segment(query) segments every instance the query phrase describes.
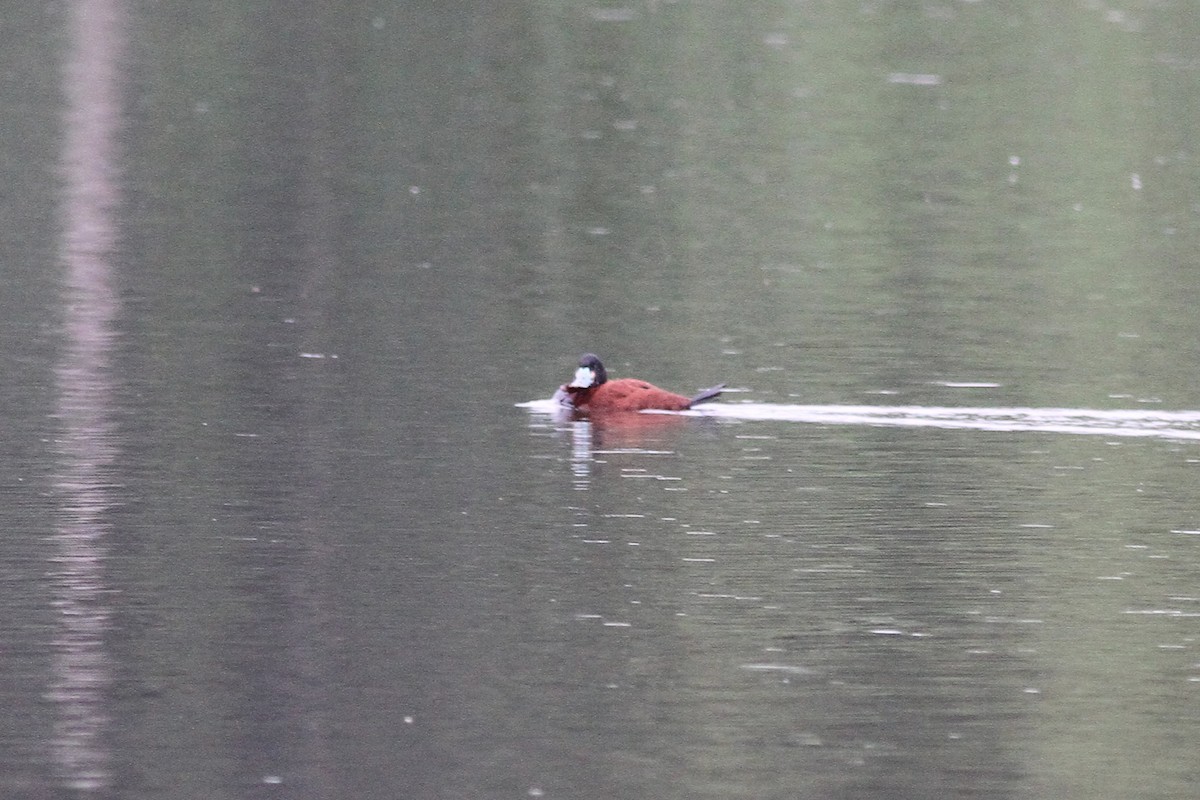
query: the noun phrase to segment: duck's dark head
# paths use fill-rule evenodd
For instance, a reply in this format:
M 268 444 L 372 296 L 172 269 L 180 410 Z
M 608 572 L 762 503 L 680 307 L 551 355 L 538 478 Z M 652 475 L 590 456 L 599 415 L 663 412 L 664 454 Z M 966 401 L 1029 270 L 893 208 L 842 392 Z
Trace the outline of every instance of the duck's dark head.
M 568 388 L 585 389 L 596 388 L 607 381 L 607 376 L 604 366 L 596 355 L 588 353 L 581 356 L 578 368 L 572 381 L 568 384 Z

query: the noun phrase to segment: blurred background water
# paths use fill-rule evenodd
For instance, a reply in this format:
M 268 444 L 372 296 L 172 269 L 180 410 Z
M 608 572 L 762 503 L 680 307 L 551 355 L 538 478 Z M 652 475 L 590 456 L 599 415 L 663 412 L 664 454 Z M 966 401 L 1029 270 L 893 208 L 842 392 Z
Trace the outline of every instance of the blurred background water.
M 1200 725 L 1200 447 L 1197 443 L 1200 20 L 1187 3 L 891 2 L 325 4 L 83 1 L 12 4 L 0 18 L 0 195 L 2 474 L 0 561 L 0 793 L 5 797 L 222 798 L 1194 798 Z M 567 420 L 530 401 L 548 397 L 586 349 L 601 353 L 612 375 L 643 377 L 682 393 L 725 380 L 735 390 L 699 417 Z

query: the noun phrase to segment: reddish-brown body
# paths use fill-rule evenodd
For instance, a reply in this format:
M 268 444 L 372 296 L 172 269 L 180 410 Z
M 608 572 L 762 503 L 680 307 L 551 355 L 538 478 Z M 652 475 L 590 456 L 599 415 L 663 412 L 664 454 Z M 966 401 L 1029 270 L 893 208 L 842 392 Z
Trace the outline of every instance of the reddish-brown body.
M 561 404 L 586 413 L 629 412 L 649 410 L 682 411 L 690 408 L 697 403 L 714 398 L 720 394 L 724 384 L 704 390 L 692 398 L 667 391 L 642 380 L 629 378 L 609 380 L 603 365 L 595 355 L 589 353 L 580 358 L 579 368 L 571 382 L 560 387 L 554 398 Z
M 592 388 L 580 388 L 564 387 L 571 397 L 575 408 L 580 411 L 596 412 L 637 411 L 648 409 L 678 411 L 690 408 L 692 399 L 665 390 L 639 379 L 625 378 L 609 380 Z

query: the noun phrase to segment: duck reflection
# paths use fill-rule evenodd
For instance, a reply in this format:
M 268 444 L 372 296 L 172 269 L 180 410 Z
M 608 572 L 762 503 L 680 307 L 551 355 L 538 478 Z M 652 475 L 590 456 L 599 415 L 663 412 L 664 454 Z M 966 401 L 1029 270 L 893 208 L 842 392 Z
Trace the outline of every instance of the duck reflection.
M 571 443 L 571 470 L 576 489 L 586 490 L 595 467 L 617 461 L 623 463 L 635 461 L 648 456 L 657 457 L 674 454 L 679 435 L 691 425 L 702 424 L 704 420 L 673 414 L 639 413 L 583 414 L 568 408 L 556 408 L 548 412 L 558 435 L 569 435 Z M 530 422 L 534 427 L 541 427 L 538 423 Z

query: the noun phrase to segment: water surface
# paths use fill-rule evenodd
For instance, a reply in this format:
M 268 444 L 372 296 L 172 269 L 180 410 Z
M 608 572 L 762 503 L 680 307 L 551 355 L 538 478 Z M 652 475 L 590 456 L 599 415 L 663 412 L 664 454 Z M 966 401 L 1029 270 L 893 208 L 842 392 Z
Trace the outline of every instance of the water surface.
M 1196 21 L 1183 7 L 959 3 L 920 5 L 471 4 L 444 10 L 393 4 L 299 14 L 280 3 L 85 3 L 15 6 L 0 28 L 0 159 L 5 165 L 0 401 L 4 407 L 0 557 L 0 792 L 4 797 L 709 798 L 1193 798 L 1200 723 L 1200 540 L 1197 280 Z M 584 350 L 601 353 L 610 372 L 685 391 L 726 380 L 737 391 L 693 414 L 578 421 L 515 404 L 553 393 Z

